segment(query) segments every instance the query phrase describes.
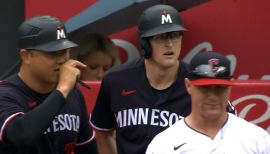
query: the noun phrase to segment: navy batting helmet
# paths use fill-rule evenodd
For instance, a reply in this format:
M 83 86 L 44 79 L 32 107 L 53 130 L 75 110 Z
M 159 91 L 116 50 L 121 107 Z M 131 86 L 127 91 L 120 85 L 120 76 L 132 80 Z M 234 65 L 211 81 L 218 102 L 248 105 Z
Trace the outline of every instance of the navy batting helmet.
M 149 41 L 145 38 L 160 34 L 169 32 L 178 31 L 186 31 L 186 30 L 183 25 L 181 17 L 179 15 L 178 11 L 173 7 L 168 5 L 160 4 L 158 5 L 152 6 L 148 8 L 144 11 L 140 17 L 138 24 L 138 34 L 139 36 L 142 49 L 142 55 L 146 58 L 150 58 L 151 56 L 151 47 Z
M 78 46 L 78 45 L 69 40 L 68 39 L 66 30 L 64 24 L 58 19 L 54 17 L 48 16 L 37 16 L 27 20 L 21 24 L 18 30 L 18 48 L 21 49 L 31 49 L 48 52 L 53 52 L 70 48 Z

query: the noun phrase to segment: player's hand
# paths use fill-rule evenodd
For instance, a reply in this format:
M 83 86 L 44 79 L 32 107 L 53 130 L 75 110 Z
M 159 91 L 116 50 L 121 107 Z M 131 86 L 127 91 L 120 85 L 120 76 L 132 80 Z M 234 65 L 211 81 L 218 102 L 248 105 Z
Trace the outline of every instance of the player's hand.
M 72 88 L 73 89 L 76 83 L 77 79 L 79 79 L 80 75 L 80 69 L 85 68 L 86 66 L 86 65 L 76 60 L 74 60 L 70 59 L 62 65 L 61 65 L 60 69 L 59 78 L 58 84 L 56 89 L 60 91 L 64 95 L 65 99 Z

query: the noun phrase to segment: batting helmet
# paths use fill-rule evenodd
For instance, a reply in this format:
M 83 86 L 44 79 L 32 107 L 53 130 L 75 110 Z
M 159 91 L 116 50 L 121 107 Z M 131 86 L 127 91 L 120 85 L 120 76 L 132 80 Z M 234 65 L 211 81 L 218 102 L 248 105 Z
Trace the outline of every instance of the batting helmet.
M 37 16 L 27 20 L 21 24 L 18 30 L 18 48 L 21 49 L 31 49 L 48 52 L 53 52 L 70 48 L 78 46 L 78 45 L 69 40 L 68 39 L 66 30 L 64 24 L 58 19 L 54 17 L 48 16 Z
M 138 26 L 138 33 L 142 49 L 142 55 L 146 58 L 150 58 L 152 50 L 149 41 L 145 38 L 160 34 L 169 32 L 178 31 L 186 31 L 186 30 L 183 25 L 181 18 L 179 15 L 178 11 L 173 7 L 168 5 L 160 4 L 158 5 L 152 6 L 146 9 L 142 14 L 139 19 Z

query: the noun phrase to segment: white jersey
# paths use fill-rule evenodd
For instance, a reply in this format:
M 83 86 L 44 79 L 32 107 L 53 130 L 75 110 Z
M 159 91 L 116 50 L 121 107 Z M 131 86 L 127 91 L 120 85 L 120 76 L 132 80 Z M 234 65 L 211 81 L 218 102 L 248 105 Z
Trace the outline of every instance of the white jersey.
M 179 121 L 167 129 L 156 136 L 149 145 L 146 154 L 270 154 L 270 136 L 266 131 L 259 127 L 246 121 L 243 119 L 239 118 L 232 114 L 228 113 L 229 115 L 228 119 L 226 123 L 213 140 L 208 136 L 197 131 L 188 126 L 183 119 Z

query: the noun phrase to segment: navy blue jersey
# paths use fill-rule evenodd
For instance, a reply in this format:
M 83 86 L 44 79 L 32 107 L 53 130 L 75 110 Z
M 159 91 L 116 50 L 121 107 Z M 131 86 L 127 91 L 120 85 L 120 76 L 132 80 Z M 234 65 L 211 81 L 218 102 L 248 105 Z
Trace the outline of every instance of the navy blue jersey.
M 94 137 L 92 130 L 89 124 L 89 116 L 85 106 L 82 94 L 78 88 L 74 88 L 67 97 L 65 105 L 61 109 L 54 119 L 44 132 L 35 142 L 33 145 L 25 147 L 16 147 L 5 140 L 5 129 L 8 124 L 14 117 L 19 116 L 28 112 L 32 110 L 36 107 L 43 102 L 43 100 L 50 94 L 40 94 L 35 92 L 28 87 L 18 76 L 19 75 L 15 75 L 10 77 L 6 80 L 0 83 L 0 126 L 1 130 L 0 143 L 0 154 L 5 154 L 68 154 L 72 152 L 74 148 L 88 143 L 92 141 Z M 40 119 L 41 121 L 44 119 Z
M 177 79 L 169 89 L 170 90 L 165 90 L 165 95 L 158 97 L 148 81 L 145 68 L 144 61 L 141 57 L 131 62 L 112 68 L 105 76 L 102 82 L 96 105 L 92 113 L 91 122 L 94 128 L 98 130 L 105 131 L 116 129 L 116 135 L 117 149 L 119 154 L 127 153 L 132 154 L 134 153 L 139 154 L 145 153 L 147 146 L 151 141 L 155 135 L 162 131 L 177 121 L 188 115 L 190 113 L 191 109 L 190 97 L 187 92 L 184 83 L 184 79 L 188 72 L 187 65 L 180 61 L 180 67 L 178 70 L 178 75 Z

